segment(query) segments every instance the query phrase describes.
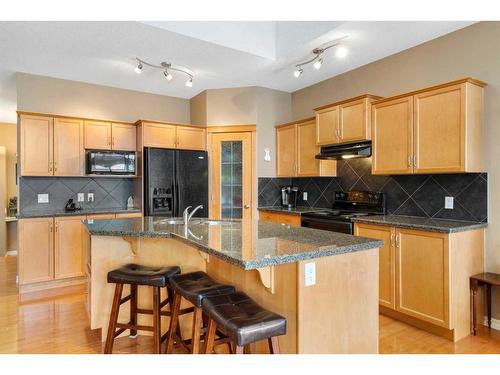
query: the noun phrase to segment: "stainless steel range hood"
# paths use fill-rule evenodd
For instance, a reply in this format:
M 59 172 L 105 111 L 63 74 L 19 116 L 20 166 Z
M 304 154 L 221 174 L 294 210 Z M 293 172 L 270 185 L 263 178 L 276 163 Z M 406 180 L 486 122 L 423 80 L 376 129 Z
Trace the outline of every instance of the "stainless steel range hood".
M 365 141 L 361 142 L 357 142 L 344 144 L 321 146 L 320 153 L 315 156 L 316 159 L 327 160 L 333 160 L 354 158 L 369 157 L 371 156 L 371 141 Z

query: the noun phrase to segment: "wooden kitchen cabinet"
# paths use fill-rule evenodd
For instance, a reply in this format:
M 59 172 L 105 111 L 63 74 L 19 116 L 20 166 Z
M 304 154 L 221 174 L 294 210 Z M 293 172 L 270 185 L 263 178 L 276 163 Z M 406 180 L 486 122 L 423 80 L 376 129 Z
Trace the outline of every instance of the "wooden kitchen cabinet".
M 179 149 L 192 150 L 206 150 L 206 129 L 201 127 L 187 126 L 176 126 L 177 143 L 176 147 Z
M 113 219 L 117 216 L 115 214 L 111 213 L 107 214 L 90 214 L 86 216 L 86 219 L 89 220 L 100 220 L 109 219 Z
M 28 115 L 23 114 L 19 116 L 20 128 L 20 150 L 21 176 L 45 176 L 53 174 L 53 118 L 44 116 Z
M 347 143 L 366 140 L 369 140 L 371 136 L 371 126 L 370 103 L 380 97 L 367 94 L 327 105 L 315 109 L 316 115 L 316 144 L 321 145 L 328 145 L 340 143 Z
M 319 153 L 319 148 L 316 144 L 316 124 L 314 118 L 310 118 L 292 123 L 276 126 L 276 165 L 278 177 L 305 176 L 336 176 L 336 160 L 319 160 L 314 157 Z
M 378 239 L 384 241 L 384 245 L 379 250 L 379 304 L 392 309 L 396 308 L 395 298 L 396 294 L 395 280 L 396 276 L 395 271 L 396 262 L 395 257 L 395 235 L 396 229 L 388 226 L 377 226 L 362 224 L 356 224 L 355 229 L 355 235 L 370 238 Z
M 19 285 L 53 280 L 54 276 L 53 228 L 53 217 L 49 218 L 45 218 L 23 219 L 19 220 L 19 232 L 18 236 L 19 242 Z
M 176 148 L 176 125 L 167 124 L 159 123 L 155 123 L 143 122 L 143 131 L 144 147 L 171 148 Z
M 129 151 L 136 151 L 136 127 L 134 124 L 120 123 L 112 123 L 111 129 L 112 141 L 112 150 Z
M 301 216 L 298 214 L 282 212 L 274 212 L 261 210 L 259 213 L 259 219 L 264 221 L 268 221 L 281 224 L 285 224 L 293 226 L 300 227 L 301 225 Z
M 483 90 L 485 83 L 469 78 L 464 79 L 377 101 L 372 104 L 372 149 L 373 153 L 372 174 L 381 174 L 483 172 Z
M 142 217 L 142 213 L 140 212 L 133 212 L 131 213 L 116 213 L 115 217 L 118 219 L 123 218 L 140 218 Z
M 111 140 L 112 132 L 112 126 L 111 122 L 97 121 L 89 120 L 85 120 L 84 124 L 85 136 L 85 149 L 93 149 L 110 150 L 112 147 L 112 138 Z
M 54 244 L 54 279 L 60 279 L 84 276 L 84 271 L 85 259 L 84 255 L 83 242 L 84 228 L 81 220 L 85 220 L 85 216 L 71 216 L 67 217 L 54 217 L 54 235 L 55 239 Z
M 54 155 L 53 172 L 54 176 L 80 176 L 84 175 L 84 130 L 83 121 L 78 119 L 55 118 L 53 126 L 53 151 Z

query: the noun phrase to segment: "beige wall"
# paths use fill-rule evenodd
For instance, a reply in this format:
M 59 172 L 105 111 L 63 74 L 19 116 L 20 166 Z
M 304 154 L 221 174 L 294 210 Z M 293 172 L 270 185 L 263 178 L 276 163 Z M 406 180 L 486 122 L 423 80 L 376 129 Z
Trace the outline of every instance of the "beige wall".
M 134 122 L 139 119 L 190 123 L 190 107 L 189 100 L 180 98 L 152 94 L 141 92 L 60 79 L 22 73 L 17 73 L 16 79 L 17 89 L 17 108 L 21 111 L 48 113 L 101 119 L 107 119 Z
M 191 124 L 196 125 L 207 125 L 207 91 L 204 91 L 190 99 L 190 112 Z
M 488 204 L 488 217 L 489 225 L 486 231 L 485 267 L 489 271 L 500 273 L 500 209 L 500 197 L 495 192 L 500 188 L 500 170 L 497 165 L 500 158 L 500 148 L 498 144 L 500 137 L 500 127 L 498 123 L 500 116 L 500 22 L 481 22 L 421 45 L 375 62 L 293 93 L 292 98 L 293 117 L 296 119 L 312 115 L 312 108 L 338 100 L 365 93 L 388 96 L 468 76 L 488 82 L 485 92 L 485 144 L 484 150 L 489 189 Z M 494 315 L 500 320 L 500 292 L 495 295 L 496 304 Z
M 15 174 L 17 143 L 16 124 L 4 123 L 0 123 L 0 146 L 5 146 L 7 153 L 6 164 L 7 162 L 7 193 L 5 197 L 4 197 L 6 205 L 8 204 L 8 199 L 11 197 L 17 196 L 17 188 Z

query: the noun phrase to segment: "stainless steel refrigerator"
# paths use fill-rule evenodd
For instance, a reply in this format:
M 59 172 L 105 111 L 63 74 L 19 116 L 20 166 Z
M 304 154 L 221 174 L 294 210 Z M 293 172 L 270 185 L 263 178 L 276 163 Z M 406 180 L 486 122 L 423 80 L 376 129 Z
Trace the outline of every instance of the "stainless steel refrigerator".
M 208 217 L 208 155 L 206 151 L 196 151 L 150 148 L 145 148 L 144 153 L 145 166 L 144 171 L 144 205 L 147 216 L 160 216 L 181 217 L 185 207 L 203 205 L 203 209 L 196 212 L 195 217 Z

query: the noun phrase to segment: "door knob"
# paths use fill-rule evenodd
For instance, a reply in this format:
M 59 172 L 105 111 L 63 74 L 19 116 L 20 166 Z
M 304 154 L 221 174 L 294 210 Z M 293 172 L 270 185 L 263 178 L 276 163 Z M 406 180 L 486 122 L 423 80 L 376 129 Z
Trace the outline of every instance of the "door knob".
M 247 205 L 244 205 L 245 210 L 246 209 L 250 208 L 250 204 L 245 204 Z

